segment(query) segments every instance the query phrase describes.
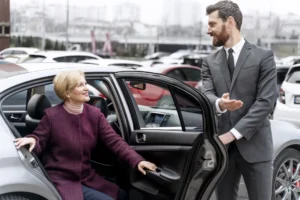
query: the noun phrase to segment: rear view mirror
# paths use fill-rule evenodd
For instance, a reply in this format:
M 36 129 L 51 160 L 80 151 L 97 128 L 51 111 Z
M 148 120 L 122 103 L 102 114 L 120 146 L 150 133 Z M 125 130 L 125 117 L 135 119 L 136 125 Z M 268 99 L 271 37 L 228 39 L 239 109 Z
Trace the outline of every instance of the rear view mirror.
M 146 84 L 142 82 L 136 81 L 131 81 L 130 84 L 130 86 L 136 89 L 143 90 L 147 89 L 146 88 Z

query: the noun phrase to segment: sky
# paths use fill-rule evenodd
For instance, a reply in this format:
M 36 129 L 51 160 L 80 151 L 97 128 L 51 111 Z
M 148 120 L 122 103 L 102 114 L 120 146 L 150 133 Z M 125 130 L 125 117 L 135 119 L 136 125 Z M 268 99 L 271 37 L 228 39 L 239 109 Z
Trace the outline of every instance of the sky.
M 157 24 L 161 23 L 163 14 L 164 13 L 163 6 L 163 0 L 69 0 L 69 5 L 88 6 L 103 6 L 112 7 L 123 2 L 131 2 L 140 5 L 141 11 L 141 21 L 146 23 L 153 24 Z M 268 15 L 270 11 L 280 14 L 286 14 L 290 12 L 299 13 L 300 4 L 300 0 L 232 0 L 238 3 L 243 13 L 252 12 L 257 9 L 261 13 Z M 197 1 L 201 3 L 201 7 L 199 11 L 205 19 L 205 7 L 218 1 L 219 0 L 183 0 L 187 4 L 193 1 Z M 44 1 L 47 3 L 56 3 L 66 5 L 67 0 L 35 0 L 41 3 Z M 19 4 L 23 4 L 33 1 L 31 0 L 10 0 L 12 4 L 12 2 Z M 168 2 L 175 1 L 173 0 L 168 0 Z

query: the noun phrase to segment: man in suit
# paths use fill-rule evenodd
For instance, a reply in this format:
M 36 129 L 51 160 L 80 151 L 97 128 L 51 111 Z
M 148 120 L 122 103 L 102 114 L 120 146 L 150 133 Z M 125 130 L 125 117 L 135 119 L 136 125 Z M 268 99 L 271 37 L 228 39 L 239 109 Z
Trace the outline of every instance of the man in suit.
M 202 89 L 205 95 L 209 98 L 215 109 L 218 121 L 218 132 L 220 141 L 227 147 L 229 159 L 228 170 L 216 189 L 216 195 L 219 200 L 237 200 L 238 190 L 241 174 L 244 178 L 250 200 L 271 200 L 272 192 L 272 163 L 273 145 L 270 124 L 268 117 L 274 106 L 276 98 L 276 68 L 274 58 L 272 51 L 260 48 L 247 42 L 242 36 L 240 32 L 243 17 L 238 5 L 230 1 L 220 1 L 215 4 L 207 7 L 208 23 L 208 33 L 213 39 L 213 46 L 223 47 L 216 52 L 211 54 L 203 60 L 202 71 L 203 85 Z

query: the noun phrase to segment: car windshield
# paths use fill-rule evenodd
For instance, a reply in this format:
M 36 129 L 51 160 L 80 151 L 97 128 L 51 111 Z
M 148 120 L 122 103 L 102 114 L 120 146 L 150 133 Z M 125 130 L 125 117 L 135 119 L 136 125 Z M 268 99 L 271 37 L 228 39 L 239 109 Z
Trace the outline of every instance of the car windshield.
M 30 55 L 30 56 L 22 62 L 27 63 L 39 63 L 46 59 L 46 57 L 44 56 Z
M 292 69 L 290 74 L 289 75 L 288 79 L 287 80 L 288 83 L 293 83 L 300 84 L 300 67 L 299 67 Z

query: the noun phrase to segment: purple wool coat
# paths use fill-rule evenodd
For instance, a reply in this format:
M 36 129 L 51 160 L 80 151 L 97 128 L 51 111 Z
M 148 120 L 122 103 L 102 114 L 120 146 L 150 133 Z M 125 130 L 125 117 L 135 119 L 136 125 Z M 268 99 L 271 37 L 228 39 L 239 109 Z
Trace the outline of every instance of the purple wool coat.
M 33 137 L 37 140 L 35 148 L 32 150 L 39 156 L 43 151 L 43 164 L 50 177 L 60 194 L 63 200 L 83 200 L 82 188 L 82 184 L 107 194 L 116 199 L 119 191 L 119 186 L 104 179 L 95 172 L 91 167 L 90 160 L 92 151 L 96 146 L 98 141 L 102 141 L 115 155 L 127 163 L 133 168 L 144 159 L 131 148 L 111 127 L 104 116 L 99 109 L 88 104 L 84 104 L 84 108 L 82 113 L 78 115 L 74 115 L 69 113 L 64 109 L 62 104 L 46 109 L 45 114 L 35 131 L 26 137 Z

